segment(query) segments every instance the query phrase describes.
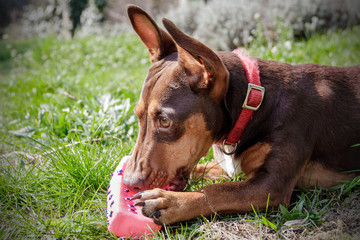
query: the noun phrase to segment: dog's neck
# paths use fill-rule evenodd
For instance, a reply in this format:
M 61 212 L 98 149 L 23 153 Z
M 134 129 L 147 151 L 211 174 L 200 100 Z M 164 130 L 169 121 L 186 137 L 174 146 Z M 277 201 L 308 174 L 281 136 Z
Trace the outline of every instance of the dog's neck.
M 223 139 L 223 143 L 234 145 L 236 150 L 239 141 L 240 141 L 242 136 L 254 113 L 256 111 L 260 108 L 263 100 L 265 92 L 265 88 L 261 86 L 259 70 L 257 63 L 255 59 L 250 57 L 241 49 L 237 49 L 233 51 L 240 60 L 245 71 L 248 82 L 248 86 L 246 96 L 244 101 L 242 105 L 242 109 L 233 127 L 227 136 Z
M 229 73 L 229 87 L 224 104 L 225 111 L 227 116 L 224 118 L 226 119 L 223 124 L 223 134 L 222 138 L 231 131 L 241 112 L 243 110 L 242 105 L 244 101 L 247 91 L 249 82 L 243 64 L 238 56 L 232 52 L 218 52 L 218 54 L 222 60 L 227 69 Z M 261 111 L 262 107 L 258 110 Z M 256 61 L 254 58 L 252 61 Z M 259 114 L 255 114 L 254 117 Z

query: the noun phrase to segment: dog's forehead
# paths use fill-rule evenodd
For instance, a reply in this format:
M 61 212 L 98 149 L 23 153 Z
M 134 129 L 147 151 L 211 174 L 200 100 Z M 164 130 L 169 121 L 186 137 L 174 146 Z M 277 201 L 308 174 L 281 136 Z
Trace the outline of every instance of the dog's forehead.
M 154 84 L 148 88 L 151 92 L 148 97 L 163 100 L 169 98 L 169 97 L 174 95 L 174 92 L 178 92 L 175 90 L 179 90 L 180 86 L 182 86 L 182 90 L 186 90 L 184 83 L 184 82 L 180 76 L 179 68 L 177 64 L 173 62 L 169 63 L 167 63 L 166 66 L 155 74 L 153 78 Z
M 185 73 L 181 69 L 177 63 L 176 58 L 173 57 L 168 59 L 166 57 L 164 60 L 154 63 L 149 70 L 148 74 L 145 80 L 139 102 L 137 106 L 138 111 L 145 111 L 149 107 L 149 103 L 156 102 L 160 105 L 170 105 L 177 104 L 178 100 L 182 101 L 186 101 L 187 98 L 193 98 L 188 95 L 194 95 L 189 86 L 186 80 Z

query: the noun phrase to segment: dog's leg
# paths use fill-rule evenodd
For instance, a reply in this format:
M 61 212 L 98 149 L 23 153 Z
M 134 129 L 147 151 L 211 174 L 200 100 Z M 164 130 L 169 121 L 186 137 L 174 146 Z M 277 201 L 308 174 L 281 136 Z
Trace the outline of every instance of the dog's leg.
M 261 165 L 254 169 L 248 174 L 249 178 L 247 180 L 239 182 L 229 182 L 209 185 L 196 192 L 174 192 L 157 189 L 142 192 L 134 197 L 137 205 L 143 206 L 143 215 L 150 217 L 154 217 L 156 223 L 169 224 L 190 219 L 197 216 L 207 216 L 215 212 L 222 213 L 243 213 L 252 211 L 252 206 L 256 209 L 264 210 L 267 207 L 278 207 L 279 204 L 287 205 L 290 201 L 291 194 L 298 178 L 298 170 L 304 167 L 306 153 L 301 149 L 296 148 L 296 144 L 289 144 L 287 143 L 282 146 L 276 144 L 276 148 L 266 153 L 266 157 Z M 257 151 L 249 151 L 257 154 L 261 149 Z M 266 144 L 262 145 L 257 145 L 266 148 Z M 246 164 L 246 159 L 241 160 Z M 245 173 L 249 169 L 243 169 Z
M 252 205 L 257 209 L 266 209 L 268 196 L 270 195 L 269 207 L 276 207 L 280 204 L 289 205 L 290 198 L 294 185 L 292 179 L 287 184 L 284 179 L 277 178 L 276 176 L 260 173 L 253 178 L 240 182 L 229 182 L 209 185 L 196 192 L 178 192 L 166 191 L 159 188 L 139 193 L 133 197 L 137 206 L 143 206 L 142 212 L 146 216 L 153 218 L 155 223 L 160 224 L 171 224 L 177 222 L 191 219 L 197 216 L 208 216 L 216 212 L 221 213 L 243 213 L 252 211 Z
M 155 189 L 142 192 L 135 195 L 131 200 L 135 200 L 135 206 L 143 206 L 142 211 L 143 214 L 148 217 L 153 218 L 155 223 L 160 225 L 165 224 L 170 224 L 181 221 L 188 220 L 201 215 L 205 216 L 209 216 L 213 213 L 206 200 L 204 193 L 199 191 L 195 192 L 179 192 L 167 191 L 157 188 Z
M 198 164 L 195 169 L 192 176 L 192 179 L 202 178 L 204 179 L 208 179 L 214 181 L 224 179 L 229 179 L 229 177 L 227 174 L 221 167 L 217 161 L 213 161 L 208 163 L 202 164 Z
M 257 210 L 263 210 L 267 207 L 271 208 L 280 206 L 278 204 L 289 205 L 291 194 L 295 185 L 295 181 L 291 180 L 287 183 L 283 183 L 287 180 L 271 175 L 265 177 L 262 173 L 256 175 L 252 178 L 241 182 L 230 182 L 205 186 L 202 190 L 205 196 L 207 203 L 213 212 L 226 213 L 242 213 L 251 212 L 253 207 Z
M 307 140 L 298 138 L 294 144 L 292 141 L 276 143 L 271 145 L 267 143 L 258 143 L 249 148 L 240 155 L 242 171 L 249 177 L 247 180 L 239 182 L 230 182 L 206 186 L 202 189 L 209 207 L 215 212 L 228 213 L 243 213 L 252 211 L 252 207 L 262 210 L 268 207 L 278 207 L 279 204 L 288 205 L 294 187 L 306 162 L 310 155 L 312 149 L 300 148 L 296 146 L 305 146 L 302 142 Z

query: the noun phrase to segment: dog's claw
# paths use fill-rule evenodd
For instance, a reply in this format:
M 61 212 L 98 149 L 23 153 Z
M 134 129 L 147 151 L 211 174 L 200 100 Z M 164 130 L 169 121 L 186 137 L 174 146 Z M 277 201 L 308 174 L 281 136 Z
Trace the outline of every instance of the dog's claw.
M 132 201 L 138 199 L 140 199 L 142 197 L 141 192 L 138 193 L 134 195 L 134 196 L 129 199 Z
M 145 206 L 145 202 L 141 201 L 137 202 L 133 205 L 136 206 L 141 206 L 141 207 Z
M 160 211 L 156 211 L 152 213 L 151 213 L 149 217 L 150 218 L 154 218 L 155 219 L 161 216 L 161 212 Z

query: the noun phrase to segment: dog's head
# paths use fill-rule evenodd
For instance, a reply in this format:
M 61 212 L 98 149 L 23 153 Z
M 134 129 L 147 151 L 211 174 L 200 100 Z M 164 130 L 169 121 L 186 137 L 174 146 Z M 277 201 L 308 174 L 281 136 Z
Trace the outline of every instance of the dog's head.
M 224 117 L 222 107 L 229 83 L 229 74 L 219 56 L 208 47 L 179 30 L 171 21 L 163 18 L 163 23 L 168 33 L 158 27 L 154 20 L 144 11 L 140 8 L 135 6 L 128 6 L 128 13 L 132 26 L 148 50 L 152 64 L 144 83 L 140 99 L 135 110 L 140 126 L 138 138 L 132 155 L 127 165 L 127 170 L 124 176 L 124 183 L 130 187 L 141 190 L 158 187 L 162 187 L 168 184 L 175 190 L 182 190 L 185 181 L 189 176 L 192 170 L 200 158 L 206 154 L 211 146 L 218 138 L 222 128 L 221 124 Z

